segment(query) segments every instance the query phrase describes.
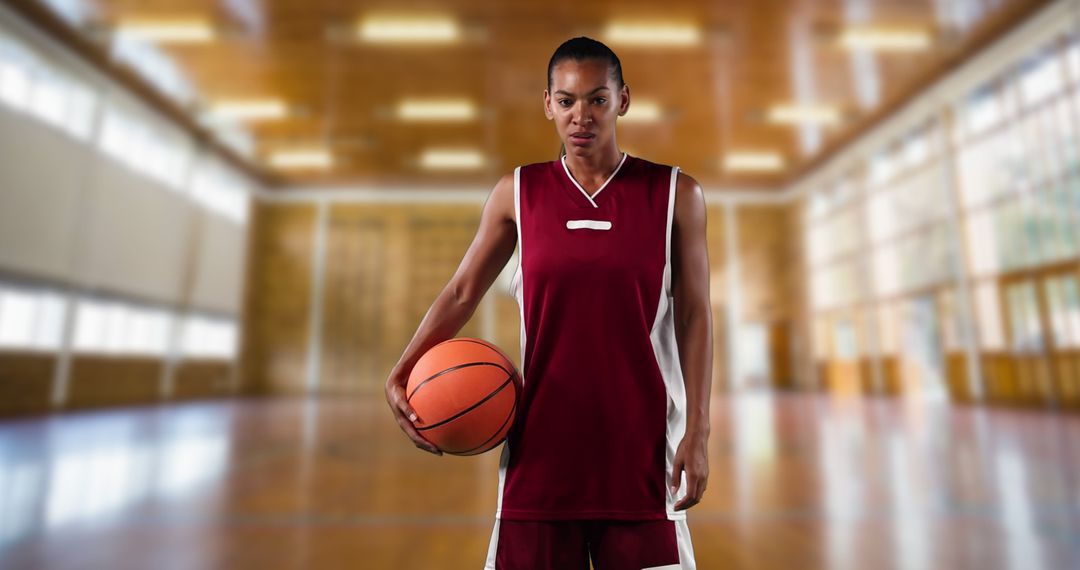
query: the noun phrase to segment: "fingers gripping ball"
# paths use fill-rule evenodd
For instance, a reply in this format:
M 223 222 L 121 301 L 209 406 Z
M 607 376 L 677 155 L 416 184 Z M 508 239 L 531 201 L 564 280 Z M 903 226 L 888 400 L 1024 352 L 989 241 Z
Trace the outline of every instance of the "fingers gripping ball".
M 413 426 L 428 440 L 444 452 L 457 455 L 474 455 L 489 451 L 504 440 L 514 420 L 521 386 L 521 378 L 510 360 L 497 346 L 482 340 L 470 338 L 454 338 L 432 347 L 417 361 L 410 374 L 406 389 L 407 400 L 419 416 Z

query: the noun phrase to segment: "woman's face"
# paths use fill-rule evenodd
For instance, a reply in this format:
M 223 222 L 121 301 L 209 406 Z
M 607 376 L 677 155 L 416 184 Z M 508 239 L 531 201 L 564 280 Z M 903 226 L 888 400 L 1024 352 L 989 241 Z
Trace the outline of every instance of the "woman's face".
M 625 114 L 629 104 L 629 90 L 627 86 L 618 87 L 607 62 L 601 59 L 592 58 L 579 61 L 565 59 L 553 68 L 550 91 L 544 90 L 545 116 L 555 122 L 556 128 L 568 154 L 588 156 L 610 143 L 615 135 L 616 117 Z

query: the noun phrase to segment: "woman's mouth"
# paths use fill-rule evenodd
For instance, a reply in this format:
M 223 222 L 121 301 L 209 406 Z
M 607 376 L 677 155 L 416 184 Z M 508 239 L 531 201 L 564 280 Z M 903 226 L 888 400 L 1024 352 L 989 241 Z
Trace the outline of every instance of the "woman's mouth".
M 585 145 L 591 143 L 595 136 L 591 133 L 574 133 L 569 136 L 570 141 L 574 144 L 579 145 Z

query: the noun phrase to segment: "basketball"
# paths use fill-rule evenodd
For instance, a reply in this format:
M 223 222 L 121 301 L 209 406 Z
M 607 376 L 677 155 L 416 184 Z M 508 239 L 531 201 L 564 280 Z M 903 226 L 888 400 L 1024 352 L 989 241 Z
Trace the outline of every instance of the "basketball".
M 414 425 L 421 435 L 445 453 L 456 455 L 475 455 L 491 450 L 502 442 L 514 421 L 521 384 L 520 376 L 509 358 L 493 344 L 475 338 L 454 338 L 432 347 L 419 359 L 411 371 L 406 388 L 407 400 L 419 416 Z

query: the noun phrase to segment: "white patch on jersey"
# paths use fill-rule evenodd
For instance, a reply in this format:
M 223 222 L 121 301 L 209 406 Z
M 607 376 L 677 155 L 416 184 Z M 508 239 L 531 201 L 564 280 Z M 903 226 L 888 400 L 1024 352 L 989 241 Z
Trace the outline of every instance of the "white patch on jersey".
M 565 226 L 569 229 L 583 229 L 606 230 L 610 230 L 612 226 L 612 222 L 608 221 L 592 220 L 568 220 Z

